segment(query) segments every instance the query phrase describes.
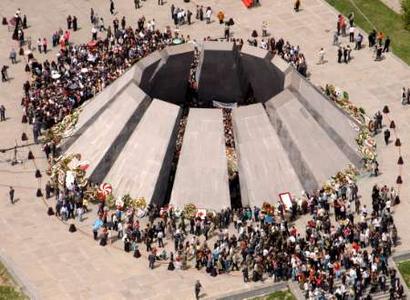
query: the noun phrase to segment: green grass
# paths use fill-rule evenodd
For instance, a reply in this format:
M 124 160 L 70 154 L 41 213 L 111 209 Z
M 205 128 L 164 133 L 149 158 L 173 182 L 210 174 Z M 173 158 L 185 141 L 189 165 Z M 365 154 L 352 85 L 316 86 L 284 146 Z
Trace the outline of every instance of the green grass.
M 410 288 L 410 260 L 409 260 L 407 261 L 406 261 L 398 263 L 398 268 L 402 276 L 405 281 L 407 286 Z
M 390 36 L 393 52 L 409 65 L 410 63 L 410 31 L 407 31 L 404 27 L 404 23 L 401 15 L 392 10 L 379 0 L 326 0 L 329 4 L 333 6 L 344 15 L 347 16 L 350 12 L 354 12 L 356 24 L 368 33 L 374 29 L 384 32 L 386 36 Z M 368 20 L 363 15 L 364 13 Z M 335 21 L 335 27 L 336 25 L 336 20 Z M 376 27 L 375 29 L 372 24 Z
M 251 300 L 296 300 L 295 296 L 288 290 L 284 290 L 286 291 L 278 291 L 266 296 L 254 298 Z
M 0 300 L 23 300 L 27 299 L 24 295 L 15 288 L 10 286 L 0 286 Z
M 24 300 L 28 298 L 20 291 L 20 290 L 13 279 L 7 271 L 7 270 L 4 265 L 0 263 L 0 300 Z

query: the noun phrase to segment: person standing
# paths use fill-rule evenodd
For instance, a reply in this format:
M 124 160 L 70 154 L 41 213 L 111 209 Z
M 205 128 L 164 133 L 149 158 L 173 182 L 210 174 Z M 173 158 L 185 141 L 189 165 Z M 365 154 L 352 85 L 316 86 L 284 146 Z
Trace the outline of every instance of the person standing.
M 349 31 L 349 40 L 352 44 L 355 40 L 354 38 L 355 36 L 355 28 L 354 26 L 350 26 Z
M 390 136 L 390 132 L 389 129 L 386 129 L 384 132 L 384 140 L 386 145 L 390 144 L 389 143 Z
M 408 102 L 408 96 L 406 92 L 406 88 L 404 86 L 402 89 L 401 102 L 401 104 L 404 105 Z
M 299 12 L 300 8 L 301 1 L 300 0 L 296 0 L 294 6 L 294 8 L 295 12 Z
M 212 11 L 211 7 L 207 7 L 206 14 L 206 23 L 209 24 L 210 24 L 211 20 Z
M 9 57 L 12 63 L 12 64 L 16 64 L 17 62 L 16 58 L 17 56 L 16 50 L 13 47 L 10 53 Z
M 72 27 L 72 18 L 70 14 L 67 18 L 67 28 L 69 31 Z
M 114 15 L 115 7 L 114 1 L 112 0 L 110 0 L 110 11 L 111 15 Z
M 158 5 L 163 5 L 163 0 L 158 0 Z
M 11 185 L 9 191 L 9 197 L 12 205 L 13 203 L 14 205 L 14 197 L 15 191 L 13 187 Z
M 342 61 L 343 52 L 342 47 L 339 47 L 338 50 L 338 63 L 341 63 Z
M 78 21 L 76 16 L 74 16 L 72 22 L 73 31 L 76 32 L 78 29 Z
M 0 121 L 5 121 L 6 119 L 5 114 L 6 110 L 4 105 L 0 105 Z
M 197 280 L 195 284 L 195 299 L 199 299 L 199 296 L 202 286 L 199 280 Z
M 37 48 L 40 54 L 42 53 L 42 42 L 40 37 L 37 41 Z
M 187 12 L 187 19 L 188 25 L 191 25 L 192 12 L 189 10 Z
M 384 52 L 389 52 L 389 48 L 390 46 L 391 40 L 389 36 L 388 35 L 384 43 L 383 53 Z
M 224 16 L 225 17 L 223 12 L 222 10 L 218 12 L 217 17 L 219 21 L 219 24 L 223 24 L 224 20 Z
M 46 55 L 47 51 L 47 39 L 45 38 L 44 37 L 42 43 L 43 47 L 43 51 Z
M 318 64 L 324 64 L 325 60 L 324 61 L 325 53 L 324 48 L 321 48 L 318 54 L 319 55 L 319 59 Z
M 141 8 L 140 7 L 140 0 L 134 0 L 135 9 Z
M 94 22 L 95 15 L 94 10 L 92 7 L 90 10 L 90 21 L 92 25 Z

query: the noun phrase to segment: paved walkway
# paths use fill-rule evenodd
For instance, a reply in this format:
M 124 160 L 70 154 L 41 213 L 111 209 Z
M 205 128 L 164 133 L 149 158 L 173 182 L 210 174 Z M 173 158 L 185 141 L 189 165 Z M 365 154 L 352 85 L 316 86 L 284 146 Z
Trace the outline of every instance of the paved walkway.
M 401 7 L 400 0 L 382 0 L 382 2 L 383 2 L 389 7 L 398 13 L 401 13 Z
M 207 297 L 213 298 L 226 293 L 244 288 L 240 273 L 212 278 L 203 273 L 193 270 L 168 273 L 164 265 L 153 271 L 148 271 L 146 260 L 136 260 L 123 252 L 109 247 L 102 248 L 87 236 L 79 232 L 72 234 L 68 232 L 67 227 L 55 218 L 47 216 L 45 204 L 34 195 L 39 183 L 34 177 L 35 168 L 45 169 L 46 161 L 38 146 L 19 148 L 18 155 L 25 163 L 12 167 L 7 161 L 13 157 L 12 150 L 0 154 L 0 225 L 0 254 L 7 259 L 13 269 L 31 291 L 42 299 L 55 299 L 56 295 L 62 299 L 110 299 L 114 298 L 161 299 L 168 297 L 183 299 L 193 299 L 193 284 L 197 278 L 201 280 Z M 352 63 L 340 65 L 336 63 L 336 48 L 330 45 L 336 21 L 336 12 L 321 0 L 305 0 L 299 13 L 294 12 L 290 1 L 278 0 L 261 0 L 262 6 L 248 11 L 238 0 L 210 0 L 197 3 L 212 6 L 215 13 L 221 9 L 235 20 L 234 35 L 246 40 L 254 29 L 260 30 L 262 21 L 268 20 L 270 33 L 275 37 L 283 36 L 294 44 L 298 44 L 306 55 L 310 69 L 312 82 L 317 85 L 323 85 L 328 82 L 333 83 L 348 91 L 352 100 L 372 114 L 387 104 L 396 123 L 403 145 L 402 149 L 405 166 L 409 163 L 410 120 L 408 107 L 400 106 L 400 90 L 402 86 L 410 86 L 410 68 L 389 53 L 383 62 L 373 62 L 372 51 L 366 48 L 358 52 L 354 51 Z M 113 20 L 108 11 L 108 0 L 105 6 L 98 0 L 49 1 L 45 0 L 30 1 L 20 0 L 1 0 L 0 5 L 1 14 L 10 18 L 19 6 L 27 15 L 30 27 L 25 36 L 32 36 L 33 44 L 40 37 L 47 37 L 50 42 L 52 32 L 60 27 L 65 28 L 65 18 L 68 14 L 77 15 L 81 30 L 71 36 L 74 42 L 84 42 L 90 38 L 89 11 L 92 6 L 98 15 L 103 17 L 107 26 Z M 10 74 L 13 79 L 10 83 L 0 83 L 0 102 L 6 106 L 9 119 L 0 124 L 1 148 L 13 147 L 16 143 L 21 144 L 20 135 L 25 131 L 32 142 L 30 126 L 21 123 L 21 113 L 20 101 L 23 83 L 27 78 L 24 72 L 24 62 L 14 66 L 10 64 Z M 393 145 L 385 146 L 382 142 L 382 137 L 378 137 L 381 168 L 381 176 L 374 178 L 363 178 L 360 182 L 364 202 L 370 203 L 370 189 L 374 183 L 393 185 L 397 176 L 397 150 Z M 144 14 L 147 19 L 155 18 L 158 28 L 162 29 L 171 22 L 170 11 L 171 0 L 159 9 L 154 0 L 143 2 L 144 7 L 136 12 L 132 0 L 117 1 L 118 17 L 126 16 L 129 23 L 136 24 L 136 19 Z M 395 217 L 402 243 L 397 251 L 410 248 L 410 228 L 407 224 L 409 208 L 410 170 L 404 168 L 401 204 L 395 209 Z M 195 38 L 201 39 L 205 36 L 219 37 L 223 36 L 223 27 L 216 22 L 208 25 L 195 20 L 195 25 L 181 27 L 181 32 Z M 0 26 L 0 64 L 8 63 L 8 52 L 13 44 L 6 26 Z M 316 65 L 317 53 L 321 47 L 325 48 L 329 62 L 323 65 Z M 8 185 L 14 185 L 18 201 L 13 207 L 8 200 Z M 187 4 L 180 0 L 175 0 L 173 4 L 195 10 L 195 1 Z M 36 158 L 35 162 L 25 160 L 30 147 Z M 52 51 L 46 57 L 54 59 L 56 52 Z M 34 54 L 39 60 L 45 55 Z M 94 215 L 90 215 L 89 223 Z

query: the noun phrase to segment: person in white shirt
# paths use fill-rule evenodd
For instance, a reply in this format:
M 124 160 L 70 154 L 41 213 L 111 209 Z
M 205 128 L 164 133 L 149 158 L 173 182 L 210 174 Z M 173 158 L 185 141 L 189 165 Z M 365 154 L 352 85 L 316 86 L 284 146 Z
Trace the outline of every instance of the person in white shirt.
M 319 51 L 318 56 L 319 54 L 319 59 L 318 64 L 324 64 L 325 62 L 324 58 L 325 56 L 325 52 L 324 48 L 321 48 Z

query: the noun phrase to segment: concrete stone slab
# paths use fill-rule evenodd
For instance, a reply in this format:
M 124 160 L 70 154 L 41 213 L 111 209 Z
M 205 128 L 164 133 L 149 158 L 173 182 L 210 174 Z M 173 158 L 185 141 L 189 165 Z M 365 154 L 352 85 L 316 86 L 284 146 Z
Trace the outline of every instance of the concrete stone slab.
M 91 162 L 90 168 L 87 170 L 87 174 L 92 174 L 100 161 L 104 156 L 125 125 L 127 121 L 146 97 L 146 96 L 135 84 L 131 84 L 117 97 L 109 108 L 100 115 L 97 118 L 67 150 L 68 153 L 81 153 L 83 158 Z
M 186 128 L 172 192 L 170 203 L 177 207 L 183 207 L 188 203 L 194 203 L 200 208 L 206 208 L 218 210 L 225 208 L 230 207 L 230 201 L 228 180 L 227 161 L 225 153 L 225 141 L 222 115 L 222 111 L 218 109 L 190 109 Z
M 133 133 L 113 166 L 104 181 L 111 183 L 114 187 L 114 195 L 118 197 L 128 193 L 133 197 L 144 197 L 147 202 L 155 201 L 155 203 L 162 204 L 164 200 L 164 195 L 167 186 L 176 136 L 177 126 L 180 110 L 179 106 L 155 99 L 148 108 L 136 129 Z
M 293 168 L 288 156 L 270 122 L 262 104 L 254 104 L 235 109 L 232 114 L 236 148 L 238 156 L 239 171 L 242 205 L 251 207 L 256 206 L 261 207 L 264 202 L 277 202 L 279 199 L 279 194 L 285 192 L 290 192 L 295 195 L 299 195 L 303 189 L 298 177 Z
M 319 187 L 329 178 L 344 168 L 351 162 L 342 151 L 327 134 L 293 93 L 288 90 L 286 90 L 269 101 L 266 106 L 269 117 L 281 141 L 289 156 L 293 166 L 298 173 L 300 178 L 306 178 L 302 183 L 303 187 L 309 192 Z

